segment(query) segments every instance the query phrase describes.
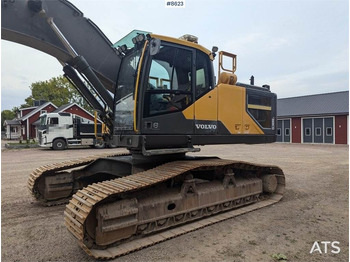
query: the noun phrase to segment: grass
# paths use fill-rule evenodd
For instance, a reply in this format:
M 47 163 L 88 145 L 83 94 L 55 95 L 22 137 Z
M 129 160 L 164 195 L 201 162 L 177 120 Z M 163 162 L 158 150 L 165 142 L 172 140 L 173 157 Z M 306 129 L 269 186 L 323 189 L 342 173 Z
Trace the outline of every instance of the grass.
M 12 142 L 6 144 L 13 145 L 26 145 L 27 144 L 32 145 L 36 145 L 39 143 L 37 142 L 32 142 L 34 141 L 28 142 L 24 141 L 21 143 L 22 142 L 10 143 Z
M 17 141 L 15 142 L 10 142 L 6 143 L 8 148 L 27 148 L 38 146 L 38 142 L 31 140 L 24 140 L 23 142 L 23 140 L 18 142 Z
M 287 256 L 281 253 L 274 253 L 276 254 L 272 254 L 271 256 L 275 261 L 279 261 L 283 262 L 281 261 L 286 261 L 288 260 Z

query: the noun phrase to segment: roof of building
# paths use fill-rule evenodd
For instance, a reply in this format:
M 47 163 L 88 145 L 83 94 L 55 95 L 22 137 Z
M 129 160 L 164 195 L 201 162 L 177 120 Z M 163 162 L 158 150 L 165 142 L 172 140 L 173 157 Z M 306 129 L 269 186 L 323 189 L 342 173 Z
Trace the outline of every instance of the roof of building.
M 328 93 L 295 97 L 279 99 L 277 101 L 277 113 L 279 117 L 287 116 L 326 115 L 331 115 L 349 114 L 349 91 L 342 91 L 340 92 Z
M 11 120 L 6 120 L 4 121 L 4 125 L 21 125 L 21 121 L 17 120 L 18 119 L 15 119 Z
M 18 110 L 20 111 L 32 109 L 32 110 L 36 108 L 37 108 L 37 106 L 33 106 L 31 107 L 19 108 Z
M 39 106 L 21 118 L 19 119 L 22 120 L 22 121 L 27 119 L 35 114 L 47 106 L 50 105 L 56 108 L 57 108 L 54 104 L 50 102 L 47 102 L 45 103 L 40 106 Z
M 59 107 L 54 111 L 51 113 L 56 113 L 63 112 L 69 108 L 73 106 L 77 106 L 78 107 L 87 114 L 91 116 L 93 119 L 94 117 L 95 116 L 81 106 L 76 103 L 69 103 L 64 105 L 63 105 Z M 101 120 L 97 119 L 97 120 L 99 120 L 97 121 L 102 123 Z
M 80 108 L 80 110 L 84 111 L 85 113 L 89 115 L 93 118 L 94 118 L 94 115 L 93 115 L 81 106 L 76 103 L 69 103 L 64 105 L 63 105 L 57 108 L 52 112 L 50 113 L 61 113 L 73 106 L 76 106 Z M 39 119 L 32 124 L 37 126 L 40 125 L 40 119 Z M 101 123 L 103 122 L 99 119 L 96 120 Z
M 68 108 L 74 105 L 74 103 L 69 103 L 64 105 L 63 105 L 59 107 L 55 110 L 51 113 L 57 113 L 62 112 Z

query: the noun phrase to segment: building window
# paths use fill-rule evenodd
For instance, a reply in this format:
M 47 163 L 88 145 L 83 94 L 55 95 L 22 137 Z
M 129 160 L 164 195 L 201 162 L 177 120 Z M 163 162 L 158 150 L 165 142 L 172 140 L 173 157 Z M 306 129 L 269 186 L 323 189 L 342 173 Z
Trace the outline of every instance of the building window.
M 327 127 L 326 130 L 326 135 L 328 136 L 332 136 L 332 128 L 331 127 Z
M 281 128 L 278 128 L 277 131 L 277 135 L 280 136 L 281 136 Z
M 305 135 L 307 136 L 311 136 L 311 128 L 305 128 Z
M 289 128 L 285 128 L 285 136 L 289 136 L 290 134 L 290 129 Z
M 315 130 L 316 137 L 317 136 L 321 136 L 321 128 L 319 127 L 318 126 Z
M 40 115 L 43 114 L 47 113 L 47 110 L 40 110 Z

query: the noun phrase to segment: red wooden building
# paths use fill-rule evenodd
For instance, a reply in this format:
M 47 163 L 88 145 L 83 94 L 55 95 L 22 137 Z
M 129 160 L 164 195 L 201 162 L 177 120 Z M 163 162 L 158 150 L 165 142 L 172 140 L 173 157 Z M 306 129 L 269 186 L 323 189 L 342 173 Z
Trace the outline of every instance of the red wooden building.
M 52 103 L 50 102 L 43 102 L 37 106 L 20 109 L 15 119 L 8 121 L 7 119 L 4 123 L 6 130 L 6 139 L 29 139 L 36 138 L 36 127 L 34 124 L 39 118 L 40 114 L 44 113 L 48 113 L 52 112 L 58 108 Z
M 20 108 L 17 118 L 9 121 L 5 121 L 4 125 L 6 126 L 6 139 L 32 139 L 37 138 L 37 132 L 39 123 L 40 125 L 39 116 L 44 113 L 61 112 L 67 112 L 78 115 L 82 117 L 87 119 L 94 120 L 94 116 L 76 103 L 72 103 L 64 105 L 58 108 L 53 103 L 49 102 L 45 102 L 38 106 L 21 109 Z
M 341 92 L 329 93 L 297 97 L 278 99 L 277 104 L 277 112 L 278 116 L 277 127 L 277 142 L 293 143 L 348 144 L 348 131 L 349 109 L 349 91 L 343 91 Z

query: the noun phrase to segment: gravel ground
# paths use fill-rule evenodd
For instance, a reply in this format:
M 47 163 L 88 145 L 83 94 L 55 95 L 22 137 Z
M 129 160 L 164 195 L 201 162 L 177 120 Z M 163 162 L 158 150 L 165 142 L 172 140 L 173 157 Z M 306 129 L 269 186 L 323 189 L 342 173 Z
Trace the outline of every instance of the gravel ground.
M 327 145 L 268 144 L 270 145 L 241 145 L 205 146 L 198 155 L 214 155 L 225 158 L 279 166 L 285 171 L 287 185 L 284 198 L 277 204 L 221 222 L 122 257 L 111 261 L 273 261 L 285 257 L 290 261 L 348 261 L 349 249 L 348 179 L 349 173 L 349 154 L 347 146 Z M 1 261 L 94 261 L 77 244 L 75 240 L 68 232 L 63 224 L 63 216 L 64 206 L 42 207 L 33 200 L 27 188 L 28 175 L 35 168 L 45 164 L 53 163 L 100 153 L 111 152 L 112 149 L 95 150 L 91 149 L 73 149 L 62 151 L 54 151 L 47 149 L 27 149 L 15 150 L 3 149 L 1 159 L 1 229 Z M 340 253 L 334 253 L 339 250 L 329 244 L 325 253 L 325 244 L 320 241 L 339 241 L 333 244 L 340 249 Z M 320 249 L 310 254 L 314 241 L 318 241 Z

